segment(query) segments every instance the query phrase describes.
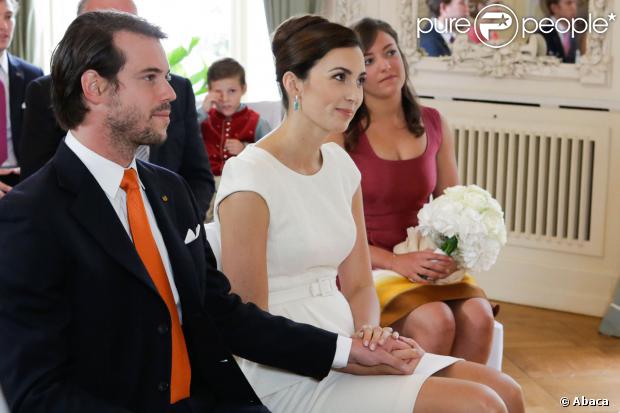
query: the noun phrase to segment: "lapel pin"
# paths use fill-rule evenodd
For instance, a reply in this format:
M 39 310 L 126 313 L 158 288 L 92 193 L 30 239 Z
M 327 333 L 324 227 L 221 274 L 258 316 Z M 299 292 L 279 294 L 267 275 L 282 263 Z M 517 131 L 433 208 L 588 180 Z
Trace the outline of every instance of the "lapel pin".
M 163 195 L 162 198 L 163 202 L 168 202 L 168 198 L 169 199 L 167 195 Z

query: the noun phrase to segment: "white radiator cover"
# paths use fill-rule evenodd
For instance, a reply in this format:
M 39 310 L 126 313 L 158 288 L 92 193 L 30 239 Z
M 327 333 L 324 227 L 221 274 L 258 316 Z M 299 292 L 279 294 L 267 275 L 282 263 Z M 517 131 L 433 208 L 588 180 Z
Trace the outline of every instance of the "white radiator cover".
M 488 190 L 500 203 L 504 209 L 506 224 L 511 244 L 602 256 L 604 233 L 604 215 L 607 187 L 609 155 L 609 131 L 604 129 L 594 130 L 555 130 L 494 119 L 481 125 L 470 122 L 452 122 L 460 181 L 465 184 L 476 184 Z
M 464 184 L 476 184 L 488 190 L 504 208 L 509 242 L 493 270 L 476 276 L 490 298 L 593 315 L 603 315 L 620 273 L 620 220 L 616 211 L 620 211 L 619 191 L 615 187 L 612 177 L 619 177 L 620 151 L 620 116 L 614 113 L 447 101 L 423 100 L 423 104 L 437 108 L 448 122 L 453 135 L 460 181 Z

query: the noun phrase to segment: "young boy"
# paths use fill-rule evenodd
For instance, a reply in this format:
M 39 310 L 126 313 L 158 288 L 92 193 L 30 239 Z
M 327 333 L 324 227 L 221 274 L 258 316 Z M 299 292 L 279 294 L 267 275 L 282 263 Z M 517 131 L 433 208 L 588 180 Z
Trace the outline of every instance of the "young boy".
M 257 141 L 272 130 L 269 125 L 259 114 L 240 102 L 247 89 L 245 79 L 245 70 L 237 61 L 231 58 L 223 58 L 213 63 L 209 68 L 207 74 L 209 92 L 203 102 L 202 108 L 203 112 L 199 118 L 200 126 L 203 139 L 208 155 L 217 190 L 223 167 L 227 159 L 240 153 L 247 144 Z M 212 221 L 214 195 L 207 216 L 207 221 Z

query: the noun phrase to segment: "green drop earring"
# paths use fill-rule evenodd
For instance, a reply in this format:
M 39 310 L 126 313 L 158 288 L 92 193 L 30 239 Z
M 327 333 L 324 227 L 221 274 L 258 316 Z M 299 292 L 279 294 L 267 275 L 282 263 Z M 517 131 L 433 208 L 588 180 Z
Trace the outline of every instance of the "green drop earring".
M 293 108 L 295 112 L 299 110 L 299 100 L 298 95 L 295 95 L 294 100 Z

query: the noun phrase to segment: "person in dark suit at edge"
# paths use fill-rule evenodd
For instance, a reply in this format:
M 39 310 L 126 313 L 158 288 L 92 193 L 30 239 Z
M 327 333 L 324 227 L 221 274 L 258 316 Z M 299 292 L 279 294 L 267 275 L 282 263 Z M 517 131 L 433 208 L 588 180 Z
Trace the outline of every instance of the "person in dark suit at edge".
M 198 128 L 195 97 L 190 81 L 182 76 L 171 75 L 171 84 L 178 98 L 172 104 L 171 121 L 167 131 L 168 138 L 163 144 L 145 146 L 138 151 L 138 157 L 178 173 L 187 181 L 197 201 L 201 214 L 205 215 L 215 191 L 215 184 L 204 145 Z M 51 80 L 49 75 L 35 80 L 27 90 L 24 128 L 21 145 L 22 157 L 22 180 L 33 174 L 51 159 L 67 131 L 58 125 L 52 113 L 50 95 Z M 81 0 L 78 6 L 78 14 L 95 10 L 112 9 L 137 14 L 137 8 L 132 0 Z
M 24 97 L 27 85 L 34 79 L 43 75 L 41 69 L 11 54 L 7 50 L 13 38 L 15 18 L 19 5 L 16 0 L 0 0 L 0 199 L 19 181 L 21 157 L 20 148 L 20 139 L 22 127 L 22 113 L 24 109 Z
M 455 33 L 451 32 L 450 18 L 454 21 L 457 19 L 467 17 L 468 13 L 467 4 L 466 0 L 427 0 L 426 2 L 432 17 L 432 27 L 425 26 L 420 33 L 420 48 L 426 51 L 427 55 L 431 57 L 447 56 L 451 55 L 451 45 L 455 39 Z
M 52 107 L 60 125 L 69 131 L 50 162 L 0 201 L 0 382 L 12 413 L 61 412 L 65 413 L 266 412 L 231 354 L 321 380 L 333 367 L 362 374 L 411 374 L 418 354 L 414 348 L 391 336 L 373 352 L 360 341 L 272 315 L 230 293 L 227 277 L 215 270 L 215 259 L 204 234 L 201 215 L 187 183 L 174 172 L 135 158 L 139 146 L 164 142 L 175 92 L 168 82 L 170 69 L 159 40 L 165 36 L 158 28 L 130 14 L 110 11 L 83 13 L 70 26 L 52 56 Z
M 563 63 L 575 63 L 576 59 L 579 40 L 582 39 L 572 35 L 572 24 L 577 14 L 577 4 L 576 0 L 546 0 L 545 4 L 547 9 L 554 24 L 552 28 L 543 30 L 540 28 L 539 33 L 544 37 L 547 48 L 547 55 L 554 56 L 560 58 Z

